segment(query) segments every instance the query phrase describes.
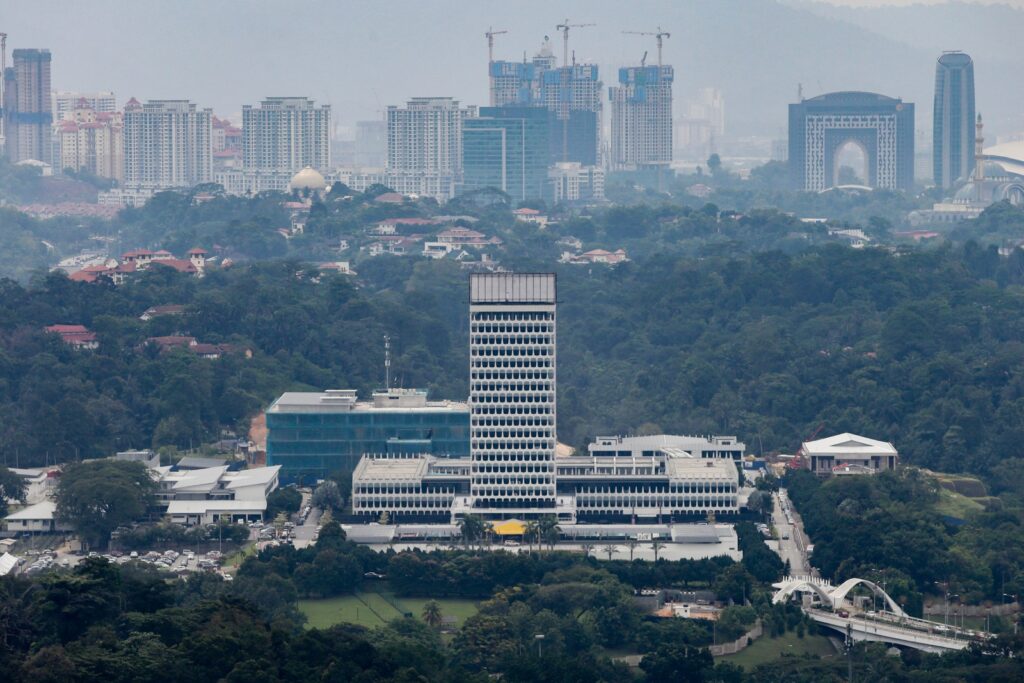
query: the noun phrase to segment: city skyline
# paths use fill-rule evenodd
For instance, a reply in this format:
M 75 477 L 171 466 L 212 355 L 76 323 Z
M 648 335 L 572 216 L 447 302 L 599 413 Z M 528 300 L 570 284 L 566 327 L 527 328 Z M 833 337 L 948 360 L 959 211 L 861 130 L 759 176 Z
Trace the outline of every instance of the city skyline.
M 972 53 L 979 63 L 978 86 L 993 101 L 981 103 L 994 134 L 1020 127 L 1019 96 L 994 85 L 1007 74 L 1004 53 L 978 38 L 988 32 L 998 36 L 999 22 L 987 16 L 956 45 L 937 35 L 930 46 L 901 44 L 880 33 L 816 16 L 833 6 L 823 3 L 762 4 L 767 8 L 754 17 L 750 0 L 730 0 L 710 11 L 692 2 L 657 6 L 645 2 L 635 15 L 609 3 L 565 3 L 556 8 L 531 1 L 515 15 L 490 3 L 480 6 L 451 3 L 450 21 L 438 27 L 430 19 L 430 8 L 405 3 L 384 29 L 361 8 L 312 3 L 295 8 L 291 21 L 278 25 L 276 7 L 269 3 L 223 3 L 202 9 L 207 24 L 238 26 L 243 30 L 219 34 L 209 45 L 195 39 L 186 52 L 165 38 L 183 32 L 205 34 L 206 27 L 185 25 L 196 13 L 176 13 L 161 3 L 140 8 L 118 2 L 105 3 L 115 11 L 108 24 L 97 26 L 88 43 L 77 38 L 70 25 L 88 21 L 74 5 L 14 6 L 4 19 L 9 48 L 54 46 L 53 88 L 78 91 L 113 90 L 122 99 L 189 99 L 214 110 L 220 117 L 239 118 L 242 106 L 272 95 L 303 96 L 332 106 L 335 138 L 352 139 L 356 121 L 382 119 L 386 107 L 419 96 L 450 96 L 466 104 L 487 105 L 487 26 L 509 31 L 495 38 L 495 60 L 518 60 L 535 52 L 546 34 L 556 38 L 555 25 L 567 18 L 597 25 L 573 31 L 569 41 L 578 61 L 596 62 L 607 89 L 619 67 L 638 65 L 645 50 L 654 53 L 654 39 L 620 33 L 624 30 L 652 31 L 659 24 L 676 35 L 666 43 L 664 62 L 676 67 L 676 115 L 700 87 L 719 87 L 730 102 L 730 128 L 737 134 L 777 135 L 784 127 L 784 105 L 793 99 L 799 82 L 809 96 L 837 90 L 865 89 L 920 102 L 930 97 L 926 74 L 931 71 L 936 50 L 959 48 Z M 770 79 L 758 78 L 761 68 L 745 44 L 759 19 L 773 23 L 778 44 L 766 46 L 765 62 L 784 65 Z M 796 56 L 789 45 L 801 44 L 810 54 L 834 43 L 839 53 L 855 44 L 860 65 L 837 55 L 814 61 Z M 886 70 L 879 65 L 894 59 L 906 61 L 906 69 Z M 796 38 L 799 28 L 815 28 L 807 38 Z M 432 60 L 418 59 L 423 47 L 430 47 Z M 130 53 L 133 57 L 123 68 L 111 69 Z M 166 29 L 157 32 L 145 28 L 158 23 Z M 741 86 L 750 79 L 749 94 Z M 358 70 L 341 66 L 360 63 Z

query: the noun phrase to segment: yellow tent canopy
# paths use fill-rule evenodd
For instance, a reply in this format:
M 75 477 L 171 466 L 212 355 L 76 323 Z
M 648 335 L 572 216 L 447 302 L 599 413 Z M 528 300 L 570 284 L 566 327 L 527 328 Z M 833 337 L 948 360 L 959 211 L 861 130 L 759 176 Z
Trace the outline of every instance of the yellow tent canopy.
M 524 522 L 514 519 L 493 523 L 492 530 L 496 535 L 503 536 L 523 536 L 526 532 L 526 526 Z

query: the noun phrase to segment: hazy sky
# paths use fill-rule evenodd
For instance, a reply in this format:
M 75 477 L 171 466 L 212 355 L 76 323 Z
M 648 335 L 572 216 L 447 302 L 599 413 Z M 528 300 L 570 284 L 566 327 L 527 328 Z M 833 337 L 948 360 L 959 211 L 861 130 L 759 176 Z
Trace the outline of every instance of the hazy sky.
M 923 101 L 929 98 L 935 54 L 945 45 L 909 45 L 899 38 L 883 38 L 803 10 L 799 0 L 787 0 L 781 8 L 768 0 L 391 0 L 385 2 L 346 0 L 0 0 L 0 30 L 8 33 L 8 48 L 47 47 L 53 52 L 53 87 L 64 90 L 114 90 L 120 103 L 129 98 L 188 98 L 222 116 L 237 117 L 242 105 L 273 95 L 304 95 L 332 104 L 335 123 L 342 129 L 356 120 L 376 118 L 388 104 L 400 104 L 412 96 L 449 95 L 471 104 L 487 104 L 486 43 L 483 33 L 489 25 L 510 31 L 495 38 L 497 59 L 520 59 L 535 52 L 544 36 L 566 18 L 598 25 L 572 31 L 571 44 L 579 61 L 597 61 L 606 86 L 614 80 L 615 67 L 638 62 L 645 49 L 651 64 L 656 58 L 653 38 L 621 34 L 622 29 L 653 30 L 660 24 L 673 33 L 665 48 L 665 60 L 677 67 L 676 112 L 683 98 L 699 87 L 714 85 L 726 91 L 727 117 L 739 125 L 774 134 L 785 125 L 785 102 L 792 99 L 799 81 L 811 95 L 831 89 L 863 88 Z M 958 41 L 957 48 L 983 50 L 990 43 L 1002 46 L 1008 39 L 986 40 L 1000 28 L 1019 41 L 1019 30 L 998 26 L 974 29 L 974 41 Z M 841 0 L 840 5 L 876 4 L 874 0 Z M 837 52 L 835 64 L 822 52 Z

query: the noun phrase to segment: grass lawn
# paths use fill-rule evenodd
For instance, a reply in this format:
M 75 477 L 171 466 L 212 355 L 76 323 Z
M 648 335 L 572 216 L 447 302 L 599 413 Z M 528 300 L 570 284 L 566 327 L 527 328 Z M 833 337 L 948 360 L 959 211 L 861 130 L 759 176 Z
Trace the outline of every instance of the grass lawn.
M 719 657 L 718 660 L 735 664 L 749 670 L 759 665 L 776 660 L 784 654 L 791 654 L 796 655 L 807 654 L 816 655 L 822 657 L 835 656 L 835 651 L 827 638 L 819 635 L 807 635 L 802 639 L 798 638 L 795 632 L 789 632 L 775 639 L 765 636 L 756 640 L 748 647 L 736 654 Z
M 377 592 L 364 593 L 360 592 L 356 595 L 322 599 L 299 600 L 299 610 L 307 616 L 307 628 L 326 628 L 339 623 L 352 623 L 362 625 L 370 628 L 380 626 L 393 619 L 399 618 L 404 615 Z M 454 599 L 438 599 L 443 617 L 455 617 L 458 626 L 479 610 L 472 600 Z M 430 599 L 419 598 L 397 599 L 389 595 L 388 597 L 399 605 L 403 611 L 412 613 L 417 619 L 421 618 L 423 607 Z
M 374 592 L 367 593 L 357 592 L 356 596 L 381 617 L 385 622 L 400 618 L 404 616 L 403 612 L 398 609 L 378 593 Z
M 965 496 L 945 488 L 940 487 L 938 492 L 939 494 L 939 499 L 934 508 L 939 514 L 945 515 L 959 519 L 966 519 L 973 513 L 982 511 L 984 507 L 981 503 L 974 499 Z
M 307 628 L 327 628 L 339 623 L 351 623 L 365 626 L 370 628 L 383 625 L 384 621 L 374 614 L 366 604 L 356 596 L 341 596 L 332 598 L 307 600 L 300 600 L 298 604 L 299 610 L 307 616 Z
M 443 617 L 454 617 L 456 621 L 456 626 L 461 627 L 465 620 L 478 612 L 478 607 L 472 600 L 464 599 L 437 599 Z M 398 601 L 409 611 L 413 613 L 417 618 L 422 618 L 423 606 L 431 599 L 421 598 L 402 598 Z

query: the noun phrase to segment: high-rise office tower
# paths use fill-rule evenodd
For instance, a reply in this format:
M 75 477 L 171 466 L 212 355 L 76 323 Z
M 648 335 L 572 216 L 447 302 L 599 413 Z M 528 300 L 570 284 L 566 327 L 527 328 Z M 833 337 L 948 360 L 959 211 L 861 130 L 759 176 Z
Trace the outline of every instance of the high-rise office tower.
M 476 107 L 461 108 L 458 101 L 448 97 L 419 97 L 409 100 L 405 107 L 389 106 L 387 110 L 387 167 L 389 183 L 399 192 L 427 195 L 442 200 L 452 197 L 461 171 L 463 122 L 476 114 Z
M 556 376 L 556 274 L 473 273 L 470 279 L 470 431 L 471 473 L 470 492 L 475 510 L 487 515 L 524 517 L 555 513 Z
M 98 114 L 111 113 L 117 112 L 115 93 L 109 91 L 91 92 L 81 92 L 59 91 L 53 94 L 53 109 L 55 123 L 64 120 L 73 120 L 75 111 L 86 107 Z
M 937 59 L 935 81 L 933 135 L 933 161 L 934 183 L 940 187 L 947 188 L 961 180 L 968 180 L 974 168 L 974 137 L 975 103 L 973 63 L 969 55 L 962 52 L 946 52 Z
M 13 162 L 32 159 L 51 163 L 53 117 L 50 90 L 50 78 L 51 56 L 49 50 L 37 49 L 19 49 L 12 52 L 12 66 L 4 71 L 4 112 L 7 156 Z
M 609 97 L 611 104 L 611 136 L 610 161 L 612 169 L 621 170 L 657 166 L 670 166 L 672 159 L 673 141 L 672 96 L 673 68 L 667 65 L 657 66 L 625 67 L 619 70 L 619 86 L 609 87 Z
M 462 191 L 467 192 L 488 188 L 499 189 L 509 194 L 515 202 L 544 198 L 547 193 L 547 172 L 549 157 L 549 112 L 542 108 L 527 106 L 481 107 L 479 117 L 466 119 L 463 124 L 463 178 Z
M 212 109 L 198 109 L 196 105 L 186 100 L 150 100 L 144 106 L 133 98 L 126 105 L 124 115 L 124 173 L 126 186 L 160 188 L 188 187 L 212 181 Z
M 258 107 L 243 105 L 243 166 L 247 169 L 253 169 L 296 172 L 307 166 L 324 171 L 330 169 L 330 137 L 331 113 L 329 105 L 316 106 L 313 100 L 302 97 L 273 97 L 265 99 Z

